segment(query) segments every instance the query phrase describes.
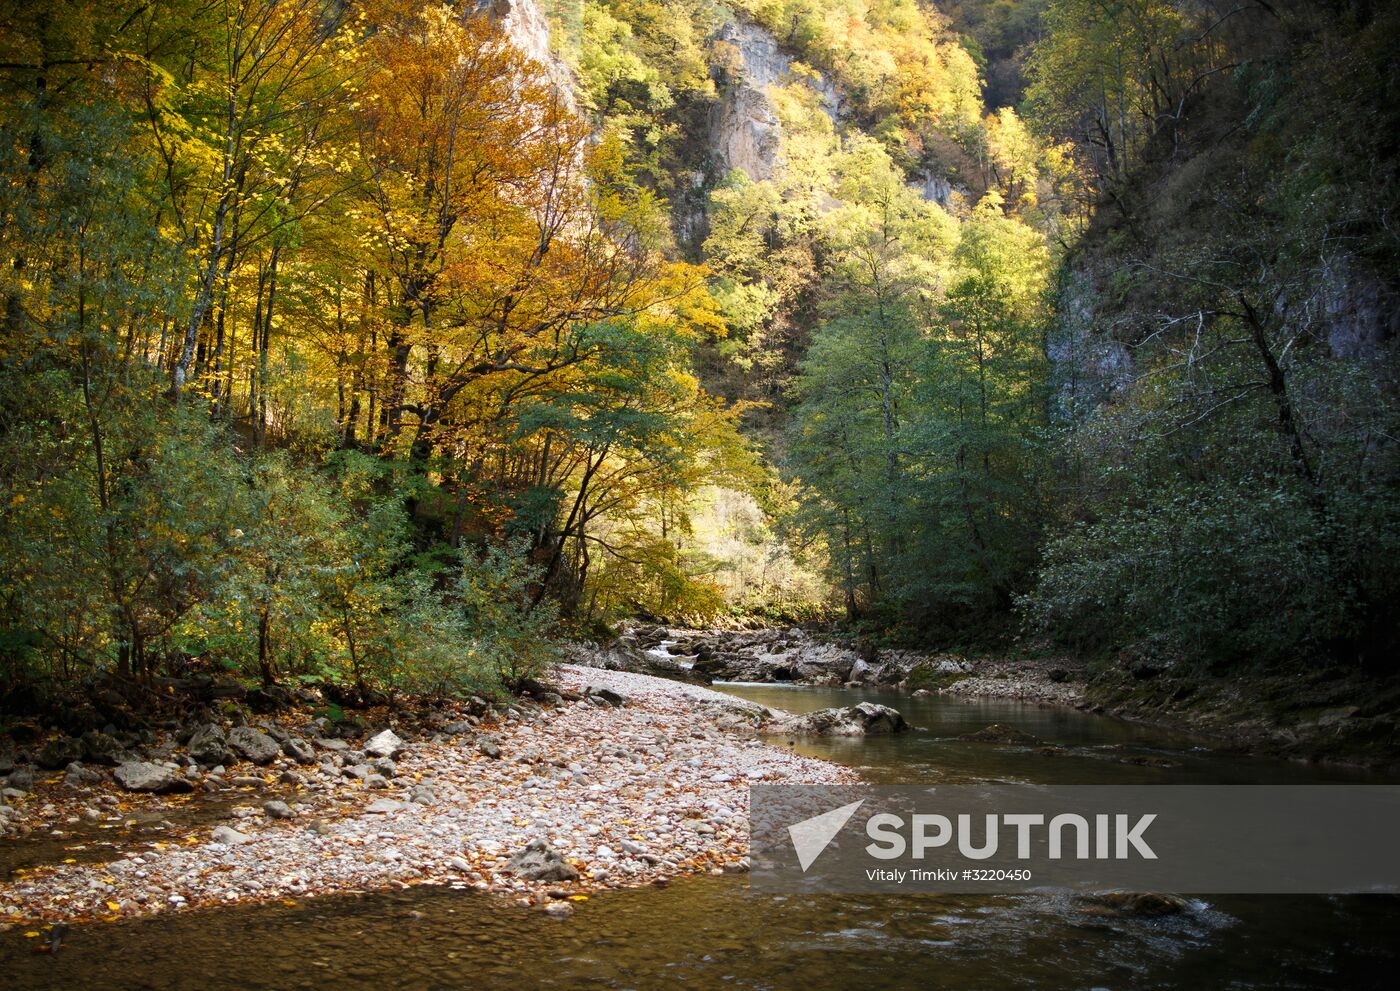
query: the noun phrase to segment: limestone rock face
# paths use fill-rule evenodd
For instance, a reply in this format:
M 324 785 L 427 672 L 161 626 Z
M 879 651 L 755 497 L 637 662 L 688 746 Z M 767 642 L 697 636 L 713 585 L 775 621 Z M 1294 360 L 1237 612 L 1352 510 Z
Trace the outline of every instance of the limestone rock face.
M 625 635 L 614 643 L 603 647 L 571 645 L 565 649 L 571 663 L 608 670 L 645 674 L 672 680 L 695 683 L 708 683 L 710 679 L 694 668 L 672 659 L 641 650 L 634 641 Z
M 713 151 L 722 172 L 740 168 L 757 182 L 772 177 L 780 162 L 781 125 L 768 91 L 770 86 L 788 82 L 793 62 L 780 48 L 776 39 L 765 28 L 750 22 L 735 19 L 724 25 L 715 37 L 718 43 L 732 50 L 734 69 L 729 73 L 723 97 L 711 120 Z M 803 82 L 817 92 L 825 112 L 835 121 L 839 113 L 839 94 L 827 80 L 803 77 Z
M 1061 298 L 1061 317 L 1045 343 L 1050 366 L 1053 415 L 1062 422 L 1077 422 L 1132 383 L 1135 373 L 1132 354 L 1127 345 L 1097 331 L 1100 315 L 1096 312 L 1099 293 L 1093 272 L 1071 272 Z
M 486 0 L 480 6 L 498 25 L 517 50 L 535 63 L 552 84 L 571 110 L 576 109 L 573 77 L 566 63 L 555 54 L 549 20 L 537 0 Z
M 909 183 L 910 188 L 916 191 L 924 199 L 946 209 L 953 201 L 954 189 L 947 177 L 933 170 L 926 170 L 918 175 L 918 179 Z
M 778 160 L 780 139 L 780 123 L 766 94 L 750 86 L 741 85 L 723 102 L 716 128 L 716 152 L 726 171 L 739 168 L 757 182 L 772 178 Z

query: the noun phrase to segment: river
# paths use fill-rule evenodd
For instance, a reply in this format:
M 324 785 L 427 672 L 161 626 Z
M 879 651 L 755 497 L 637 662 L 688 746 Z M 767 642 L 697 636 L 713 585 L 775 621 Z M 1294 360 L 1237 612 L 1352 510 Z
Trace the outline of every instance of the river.
M 0 971 L 6 988 L 198 989 L 269 988 L 387 989 L 728 987 L 741 989 L 1086 988 L 1391 988 L 1400 972 L 1400 901 L 1392 897 L 1204 897 L 1183 915 L 1152 919 L 1108 918 L 1085 913 L 1066 896 L 778 896 L 751 892 L 741 877 L 704 877 L 656 888 L 595 894 L 569 920 L 557 920 L 474 893 L 431 888 L 285 904 L 203 910 L 73 928 L 56 955 L 35 954 L 19 932 L 0 934 Z M 1355 771 L 1316 768 L 1216 752 L 1188 737 L 1080 712 L 1000 701 L 972 702 L 849 690 L 721 684 L 732 694 L 795 712 L 868 700 L 897 706 L 915 729 L 899 737 L 791 742 L 796 750 L 850 764 L 871 780 L 886 782 L 1020 781 L 1054 783 L 1295 783 L 1380 780 Z M 1035 735 L 1045 746 L 1002 746 L 960 741 L 956 737 L 995 722 Z

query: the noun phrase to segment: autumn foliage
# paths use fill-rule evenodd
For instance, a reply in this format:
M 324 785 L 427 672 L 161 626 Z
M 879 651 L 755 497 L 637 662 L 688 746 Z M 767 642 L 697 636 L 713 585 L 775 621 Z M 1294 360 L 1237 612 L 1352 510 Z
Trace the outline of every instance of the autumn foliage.
M 538 665 L 552 618 L 585 602 L 590 560 L 653 552 L 652 506 L 678 507 L 703 469 L 745 468 L 731 413 L 704 395 L 688 368 L 692 344 L 722 332 L 699 268 L 667 260 L 669 232 L 661 203 L 634 182 L 616 141 L 594 138 L 567 95 L 474 8 L 414 0 L 235 0 L 131 6 L 75 2 L 6 12 L 0 54 L 0 236 L 4 322 L 0 356 L 1 666 L 10 684 L 54 687 L 112 671 L 137 678 L 232 668 L 271 681 L 292 677 L 348 680 L 361 687 L 489 688 Z

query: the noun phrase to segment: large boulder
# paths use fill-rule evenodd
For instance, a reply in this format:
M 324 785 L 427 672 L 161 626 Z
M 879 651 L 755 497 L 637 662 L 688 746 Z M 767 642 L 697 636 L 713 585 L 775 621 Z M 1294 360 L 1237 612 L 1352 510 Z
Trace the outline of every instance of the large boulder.
M 391 730 L 387 729 L 372 737 L 364 744 L 363 750 L 368 756 L 383 758 L 391 758 L 397 756 L 407 748 L 406 743 Z
M 193 791 L 193 783 L 169 768 L 143 761 L 131 761 L 119 765 L 113 773 L 117 783 L 126 790 L 134 792 L 168 793 Z
M 194 731 L 186 746 L 187 751 L 192 759 L 203 766 L 215 766 L 228 763 L 230 757 L 227 740 L 223 731 L 217 724 L 210 723 L 201 726 Z
M 113 767 L 130 760 L 131 756 L 119 742 L 111 736 L 101 732 L 91 731 L 83 735 L 82 740 L 85 761 L 90 763 Z
M 522 879 L 529 881 L 570 881 L 578 879 L 579 872 L 542 839 L 534 839 L 508 860 L 507 869 Z
M 270 764 L 281 752 L 281 747 L 275 740 L 266 734 L 252 727 L 240 726 L 230 731 L 227 737 L 229 747 L 237 754 L 258 765 Z
M 600 704 L 610 707 L 622 707 L 626 702 L 626 698 L 618 692 L 604 686 L 589 685 L 584 691 L 585 697 L 595 704 Z
M 80 761 L 84 757 L 83 746 L 79 741 L 68 737 L 59 737 L 46 744 L 37 755 L 34 761 L 42 768 L 48 770 L 59 770 L 76 761 Z
M 901 714 L 896 709 L 873 703 L 863 702 L 853 706 L 824 709 L 808 713 L 780 718 L 764 727 L 764 733 L 807 736 L 848 736 L 889 735 L 905 731 L 908 726 Z

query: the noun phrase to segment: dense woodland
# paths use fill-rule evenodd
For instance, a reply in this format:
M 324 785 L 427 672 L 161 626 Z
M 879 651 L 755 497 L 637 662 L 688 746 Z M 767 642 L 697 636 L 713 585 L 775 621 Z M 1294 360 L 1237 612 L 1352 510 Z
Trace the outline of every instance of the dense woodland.
M 549 11 L 565 83 L 516 51 L 490 10 L 418 0 L 189 0 L 5 3 L 0 11 L 0 692 L 16 705 L 100 679 L 236 674 L 253 682 L 338 681 L 366 691 L 492 691 L 547 661 L 551 635 L 594 635 L 627 616 L 704 622 L 726 612 L 841 621 L 869 636 L 962 646 L 1024 636 L 1086 652 L 1196 664 L 1385 664 L 1395 655 L 1400 563 L 1395 332 L 1400 321 L 1396 164 L 1399 12 L 1370 3 L 1161 0 L 918 3 L 913 0 L 594 0 Z M 782 137 L 770 176 L 726 168 L 713 151 L 713 124 L 745 67 L 720 28 L 737 18 L 770 31 L 792 64 L 767 93 Z

